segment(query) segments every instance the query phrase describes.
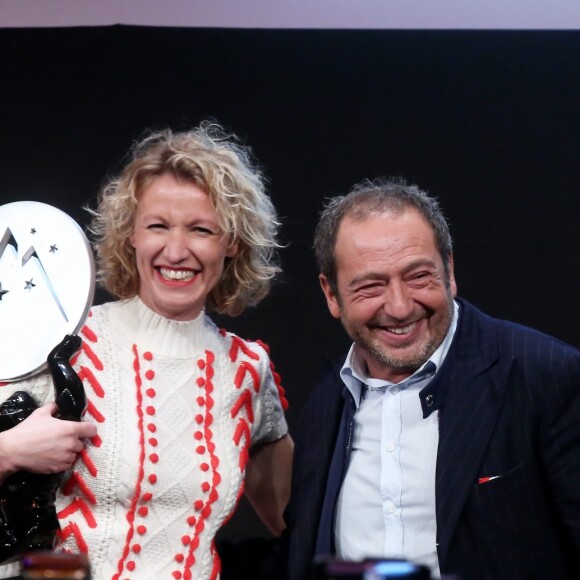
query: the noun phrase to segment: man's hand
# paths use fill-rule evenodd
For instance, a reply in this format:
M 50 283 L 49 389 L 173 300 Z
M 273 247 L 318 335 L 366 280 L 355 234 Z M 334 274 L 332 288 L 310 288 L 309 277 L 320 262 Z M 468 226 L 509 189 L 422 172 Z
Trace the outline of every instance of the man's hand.
M 68 421 L 58 419 L 53 416 L 59 411 L 55 403 L 51 403 L 35 410 L 30 416 L 13 428 L 0 433 L 0 482 L 13 473 L 20 470 L 45 474 L 62 472 L 70 468 L 84 447 L 83 439 L 93 437 L 98 431 L 93 423 Z

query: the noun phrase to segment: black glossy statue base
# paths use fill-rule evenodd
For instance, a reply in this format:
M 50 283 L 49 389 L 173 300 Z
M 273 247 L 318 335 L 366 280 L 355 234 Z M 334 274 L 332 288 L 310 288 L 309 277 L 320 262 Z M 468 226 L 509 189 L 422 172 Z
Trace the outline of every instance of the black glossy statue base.
M 44 475 L 20 471 L 8 477 L 0 487 L 0 563 L 7 563 L 17 560 L 22 553 L 44 550 L 51 550 L 54 546 L 56 533 L 59 528 L 54 502 L 61 475 L 57 474 Z M 81 347 L 81 338 L 75 335 L 67 335 L 64 339 L 49 355 L 47 359 L 55 390 L 55 401 L 59 410 L 57 416 L 62 419 L 80 421 L 87 404 L 82 382 L 70 365 L 70 357 Z M 5 431 L 17 425 L 31 414 L 38 406 L 31 396 L 23 391 L 18 391 L 0 406 L 0 431 Z

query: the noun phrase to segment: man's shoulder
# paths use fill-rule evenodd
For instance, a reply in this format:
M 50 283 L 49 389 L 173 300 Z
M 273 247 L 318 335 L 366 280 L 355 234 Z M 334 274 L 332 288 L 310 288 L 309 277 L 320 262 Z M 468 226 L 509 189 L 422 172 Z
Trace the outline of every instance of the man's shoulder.
M 461 310 L 460 332 L 458 336 L 461 341 L 472 341 L 481 345 L 488 344 L 493 344 L 500 356 L 509 356 L 513 358 L 524 358 L 531 362 L 557 358 L 559 360 L 570 358 L 580 360 L 580 350 L 556 337 L 552 336 L 537 329 L 512 321 L 493 317 L 481 311 L 467 301 L 459 299 Z

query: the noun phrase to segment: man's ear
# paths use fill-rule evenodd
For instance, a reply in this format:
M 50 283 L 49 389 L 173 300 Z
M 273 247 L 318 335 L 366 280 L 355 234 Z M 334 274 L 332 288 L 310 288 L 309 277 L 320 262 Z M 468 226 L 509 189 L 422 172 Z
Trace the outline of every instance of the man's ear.
M 338 296 L 334 292 L 327 278 L 324 274 L 319 274 L 319 281 L 323 292 L 327 301 L 327 305 L 330 312 L 333 317 L 340 319 L 340 306 Z
M 454 274 L 454 259 L 453 254 L 450 254 L 448 262 L 448 273 L 449 287 L 453 297 L 457 296 L 457 287 Z

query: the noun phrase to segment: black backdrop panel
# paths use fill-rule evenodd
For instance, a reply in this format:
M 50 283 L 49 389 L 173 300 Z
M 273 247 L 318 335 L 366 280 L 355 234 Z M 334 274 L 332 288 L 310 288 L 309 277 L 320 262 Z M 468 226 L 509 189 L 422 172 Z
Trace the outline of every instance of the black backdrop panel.
M 147 128 L 186 128 L 213 117 L 251 145 L 269 180 L 269 188 L 284 224 L 282 262 L 285 271 L 268 299 L 239 318 L 218 321 L 243 336 L 267 341 L 290 398 L 289 424 L 294 427 L 301 406 L 325 361 L 344 352 L 348 343 L 339 325 L 327 312 L 318 284 L 311 248 L 314 226 L 323 198 L 347 192 L 352 184 L 366 177 L 401 175 L 439 197 L 450 219 L 455 245 L 456 273 L 460 294 L 495 316 L 512 319 L 580 345 L 579 294 L 580 73 L 580 32 L 288 31 L 118 27 L 0 30 L 0 202 L 31 199 L 52 203 L 85 224 L 82 206 L 94 198 L 103 177 L 118 170 L 129 144 Z M 235 536 L 261 531 L 243 508 L 227 532 Z

